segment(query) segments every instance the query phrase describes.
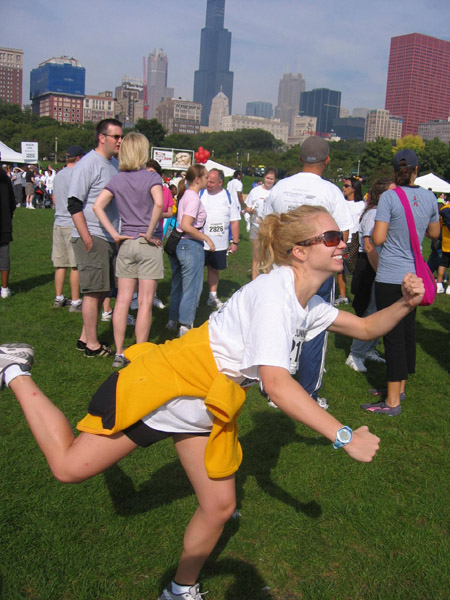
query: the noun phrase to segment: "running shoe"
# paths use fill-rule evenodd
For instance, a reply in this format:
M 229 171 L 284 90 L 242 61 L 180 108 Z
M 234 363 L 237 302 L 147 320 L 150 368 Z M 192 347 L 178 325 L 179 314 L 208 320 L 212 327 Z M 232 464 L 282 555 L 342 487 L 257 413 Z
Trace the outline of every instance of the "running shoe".
M 222 307 L 223 306 L 223 302 L 216 296 L 213 297 L 211 296 L 208 298 L 207 305 L 216 309 L 218 309 Z
M 5 387 L 4 377 L 4 373 L 7 368 L 14 365 L 18 366 L 23 372 L 30 372 L 34 359 L 34 348 L 28 344 L 20 343 L 6 343 L 1 345 L 0 346 L 0 391 Z
M 381 401 L 376 403 L 370 404 L 362 404 L 361 407 L 362 409 L 372 413 L 388 415 L 389 416 L 397 416 L 401 414 L 401 405 L 393 407 L 387 405 L 384 401 Z
M 368 371 L 367 370 L 367 369 L 362 358 L 350 353 L 345 363 L 348 366 L 354 370 L 354 371 L 363 373 Z
M 316 401 L 316 402 L 319 406 L 325 410 L 328 410 L 329 406 L 329 405 L 326 399 L 324 398 L 318 397 Z
M 181 594 L 182 595 L 177 595 L 171 592 L 169 588 L 166 588 L 161 595 L 158 600 L 202 600 L 202 596 L 204 596 L 209 592 L 202 593 L 202 595 L 199 591 L 199 584 L 195 584 L 194 586 L 190 587 L 189 592 Z
M 159 309 L 163 309 L 167 307 L 166 306 L 157 296 L 154 296 L 153 301 L 153 306 Z
M 116 354 L 113 362 L 112 365 L 113 368 L 122 368 L 128 365 L 130 361 L 122 354 Z

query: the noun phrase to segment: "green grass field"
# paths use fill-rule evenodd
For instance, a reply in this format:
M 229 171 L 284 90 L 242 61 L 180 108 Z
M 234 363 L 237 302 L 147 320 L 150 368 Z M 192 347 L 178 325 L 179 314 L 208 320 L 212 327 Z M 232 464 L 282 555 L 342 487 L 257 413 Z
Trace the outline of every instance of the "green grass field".
M 323 395 L 329 400 L 331 413 L 353 428 L 366 424 L 381 438 L 381 449 L 372 464 L 358 464 L 319 436 L 269 407 L 256 388 L 252 388 L 240 419 L 240 435 L 245 457 L 237 478 L 240 519 L 229 521 L 214 553 L 201 573 L 202 592 L 209 589 L 208 600 L 444 600 L 449 598 L 448 507 L 448 421 L 450 296 L 443 295 L 430 307 L 417 310 L 417 372 L 409 382 L 401 416 L 394 418 L 364 413 L 358 405 L 370 399 L 367 389 L 384 384 L 384 367 L 370 363 L 368 374 L 356 373 L 344 365 L 351 340 L 330 335 Z M 12 394 L 8 389 L 1 396 L 0 598 L 7 600 L 155 600 L 174 572 L 181 547 L 184 529 L 197 504 L 191 488 L 178 462 L 170 440 L 137 451 L 103 474 L 79 485 L 64 485 L 53 479 Z M 0 341 L 26 341 L 37 348 L 33 374 L 37 383 L 66 414 L 73 425 L 84 415 L 90 396 L 111 371 L 111 359 L 87 359 L 74 348 L 81 326 L 81 315 L 53 309 L 54 287 L 50 256 L 53 210 L 16 210 L 10 286 L 15 295 L 0 302 Z M 248 280 L 251 261 L 250 244 L 244 231 L 241 244 L 221 282 L 218 294 L 224 299 Z M 163 342 L 168 336 L 164 326 L 168 317 L 168 310 L 155 311 L 150 341 Z M 159 284 L 158 296 L 167 303 L 170 290 L 170 270 L 167 264 L 165 280 Z M 100 323 L 101 340 L 113 343 L 111 323 Z M 204 292 L 197 318 L 198 325 L 209 316 Z M 127 342 L 133 343 L 131 328 Z

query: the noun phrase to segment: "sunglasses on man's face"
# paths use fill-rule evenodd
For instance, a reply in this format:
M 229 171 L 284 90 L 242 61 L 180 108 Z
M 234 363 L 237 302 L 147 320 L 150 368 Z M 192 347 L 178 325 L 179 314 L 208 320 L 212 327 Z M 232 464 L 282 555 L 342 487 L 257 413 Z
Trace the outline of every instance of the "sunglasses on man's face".
M 327 231 L 318 236 L 311 238 L 295 243 L 296 246 L 308 246 L 315 245 L 321 243 L 328 247 L 337 247 L 344 239 L 343 233 L 340 231 L 333 231 Z M 287 253 L 292 252 L 293 248 L 291 248 Z

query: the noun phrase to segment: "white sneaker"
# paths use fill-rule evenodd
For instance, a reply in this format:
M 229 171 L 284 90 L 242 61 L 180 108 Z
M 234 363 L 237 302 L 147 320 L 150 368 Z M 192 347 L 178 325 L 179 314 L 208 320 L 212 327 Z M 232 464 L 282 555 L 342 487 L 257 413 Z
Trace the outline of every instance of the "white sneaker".
M 6 298 L 11 296 L 12 294 L 11 290 L 8 287 L 4 288 L 2 286 L 1 291 L 1 298 Z
M 373 349 L 366 353 L 364 360 L 369 360 L 380 363 L 386 363 L 385 359 L 380 356 L 378 352 L 374 349 Z
M 171 320 L 170 320 L 166 323 L 165 328 L 168 330 L 173 332 L 177 331 L 178 327 L 178 325 L 177 321 Z
M 0 391 L 5 387 L 4 373 L 7 368 L 14 365 L 18 366 L 24 373 L 28 373 L 31 369 L 34 358 L 34 348 L 28 344 L 20 343 L 8 343 L 0 345 Z
M 101 321 L 104 322 L 108 322 L 112 320 L 113 311 L 112 310 L 110 311 L 103 311 L 101 317 Z
M 347 305 L 349 302 L 347 297 L 340 296 L 335 300 L 334 305 L 337 306 L 343 304 L 343 305 Z
M 223 302 L 216 296 L 211 296 L 208 298 L 207 305 L 216 309 L 218 309 L 222 307 L 223 306 Z
M 445 293 L 444 287 L 442 283 L 441 281 L 441 283 L 437 283 L 437 294 L 441 294 Z
M 173 594 L 170 590 L 170 586 L 164 590 L 162 594 L 158 600 L 201 600 L 205 593 L 200 594 L 199 589 L 199 584 L 195 584 L 194 586 L 190 587 L 189 592 L 178 595 Z
M 319 406 L 325 410 L 328 410 L 329 406 L 329 405 L 326 399 L 324 398 L 318 397 L 316 401 L 316 402 Z
M 445 293 L 448 295 L 450 295 L 450 284 L 447 288 Z
M 156 296 L 154 296 L 153 302 L 153 306 L 159 309 L 163 309 L 167 306 Z
M 349 355 L 345 363 L 345 364 L 351 368 L 355 371 L 360 372 L 367 372 L 367 369 L 362 358 L 354 355 L 353 354 L 349 354 Z
M 277 409 L 279 408 L 276 404 L 269 399 L 268 400 L 268 406 L 272 408 Z
M 178 337 L 182 337 L 184 335 L 189 331 L 190 331 L 191 327 L 186 326 L 184 325 L 180 325 L 178 332 Z

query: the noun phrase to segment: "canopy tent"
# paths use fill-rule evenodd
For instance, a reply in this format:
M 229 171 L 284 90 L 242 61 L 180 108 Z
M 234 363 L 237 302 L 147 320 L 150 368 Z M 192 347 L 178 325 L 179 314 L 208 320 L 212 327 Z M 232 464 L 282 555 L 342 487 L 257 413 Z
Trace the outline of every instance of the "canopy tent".
M 416 178 L 415 183 L 421 187 L 426 189 L 430 189 L 434 192 L 439 193 L 450 193 L 450 184 L 432 173 Z
M 23 157 L 21 153 L 16 152 L 10 148 L 0 141 L 0 161 L 3 163 L 22 163 L 26 162 Z
M 211 160 L 208 160 L 205 164 L 205 166 L 208 171 L 214 168 L 218 169 L 223 171 L 225 177 L 231 177 L 235 174 L 234 173 L 235 170 L 230 168 L 226 166 Z

